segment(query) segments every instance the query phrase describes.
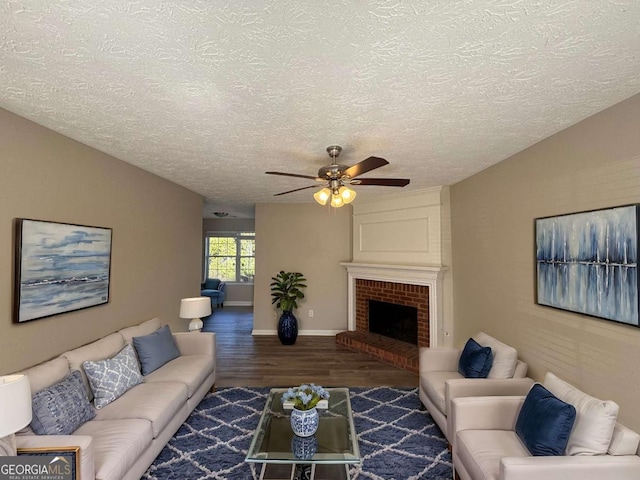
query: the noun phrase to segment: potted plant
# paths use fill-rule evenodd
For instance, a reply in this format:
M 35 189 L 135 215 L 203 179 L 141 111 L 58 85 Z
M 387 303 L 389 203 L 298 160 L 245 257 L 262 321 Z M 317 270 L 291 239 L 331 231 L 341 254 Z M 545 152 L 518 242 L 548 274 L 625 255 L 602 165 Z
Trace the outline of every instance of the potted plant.
M 272 280 L 271 286 L 272 304 L 275 304 L 276 308 L 282 310 L 278 325 L 278 335 L 281 342 L 285 345 L 290 345 L 294 344 L 297 338 L 298 330 L 298 325 L 297 320 L 293 313 L 293 309 L 298 307 L 297 300 L 304 299 L 304 294 L 303 289 L 306 288 L 306 280 L 301 272 L 290 272 L 280 271 Z
M 322 387 L 312 383 L 310 384 L 304 384 L 295 388 L 290 388 L 282 395 L 281 400 L 283 405 L 289 401 L 293 401 L 293 407 L 290 419 L 292 429 L 295 435 L 301 437 L 309 437 L 315 433 L 319 424 L 319 417 L 316 407 L 321 400 L 327 400 L 330 396 L 329 392 Z

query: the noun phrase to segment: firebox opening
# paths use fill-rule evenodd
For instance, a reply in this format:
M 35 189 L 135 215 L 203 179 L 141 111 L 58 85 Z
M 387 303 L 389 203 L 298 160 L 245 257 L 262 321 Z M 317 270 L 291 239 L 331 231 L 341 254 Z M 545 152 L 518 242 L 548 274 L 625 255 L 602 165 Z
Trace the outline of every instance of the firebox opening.
M 369 332 L 378 334 L 416 345 L 418 344 L 418 332 L 417 317 L 418 311 L 416 307 L 407 306 L 374 300 L 368 300 Z

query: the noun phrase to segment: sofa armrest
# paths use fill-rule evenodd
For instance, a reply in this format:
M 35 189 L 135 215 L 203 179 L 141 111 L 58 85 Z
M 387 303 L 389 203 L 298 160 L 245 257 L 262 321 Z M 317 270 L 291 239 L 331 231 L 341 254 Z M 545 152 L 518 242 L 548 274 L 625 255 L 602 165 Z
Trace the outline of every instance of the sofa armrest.
M 420 371 L 457 371 L 458 367 L 458 362 L 461 351 L 460 349 L 446 348 L 435 348 L 421 347 L 419 351 L 419 367 Z
M 40 448 L 52 449 L 64 447 L 80 447 L 80 453 L 79 457 L 80 465 L 80 471 L 78 477 L 84 480 L 94 480 L 95 476 L 95 470 L 93 446 L 93 440 L 91 436 L 85 435 L 16 435 L 16 447 L 19 449 L 42 449 Z
M 211 332 L 175 332 L 173 336 L 181 355 L 211 355 L 215 360 L 216 346 L 216 342 L 215 333 Z
M 483 397 L 465 397 L 453 399 L 451 403 L 452 409 L 448 418 L 448 425 L 450 436 L 450 440 L 455 448 L 457 432 L 465 430 L 514 430 L 518 414 L 525 398 L 524 396 L 487 396 Z
M 640 476 L 640 457 L 635 455 L 621 456 L 599 455 L 595 456 L 549 456 L 527 457 L 511 457 L 503 458 L 500 463 L 500 480 L 506 480 L 600 480 L 605 479 L 628 480 L 637 480 Z

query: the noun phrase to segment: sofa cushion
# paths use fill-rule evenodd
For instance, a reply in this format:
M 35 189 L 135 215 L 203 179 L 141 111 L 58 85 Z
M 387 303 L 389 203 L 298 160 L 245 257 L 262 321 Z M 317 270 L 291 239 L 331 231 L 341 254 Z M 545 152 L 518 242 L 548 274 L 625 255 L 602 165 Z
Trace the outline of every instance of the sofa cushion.
M 494 378 L 505 379 L 513 377 L 517 361 L 517 351 L 513 348 L 503 343 L 483 332 L 481 332 L 473 337 L 479 345 L 491 347 L 493 357 L 493 362 L 487 378 Z
M 62 354 L 68 361 L 71 370 L 77 370 L 81 372 L 85 387 L 89 396 L 89 401 L 93 400 L 93 393 L 91 389 L 87 378 L 82 366 L 83 362 L 89 360 L 101 360 L 113 357 L 123 348 L 125 344 L 122 336 L 118 333 L 113 333 L 94 342 Z
M 41 390 L 61 381 L 70 373 L 69 364 L 66 358 L 62 357 L 58 357 L 24 370 L 18 373 L 24 374 L 28 376 L 32 395 L 33 394 Z
M 179 351 L 175 344 L 173 337 L 167 324 L 156 331 L 148 335 L 137 337 L 133 337 L 133 344 L 135 347 L 142 370 L 142 374 L 146 376 L 180 355 Z
M 100 409 L 112 402 L 134 386 L 142 382 L 142 376 L 139 370 L 139 366 L 132 346 L 127 344 L 119 353 L 112 358 L 98 361 L 86 361 L 82 364 L 94 395 L 94 403 L 96 408 Z
M 465 430 L 457 433 L 455 444 L 455 453 L 461 460 L 471 478 L 476 479 L 500 479 L 500 460 L 505 457 L 530 457 L 530 453 L 514 431 L 504 430 Z
M 95 467 L 95 480 L 119 480 L 125 477 L 137 460 L 150 445 L 153 439 L 152 427 L 150 421 L 139 419 L 94 421 L 84 423 L 75 433 L 81 435 L 87 435 L 92 436 Z
M 138 418 L 151 421 L 154 438 L 156 438 L 182 408 L 186 411 L 187 391 L 185 384 L 180 383 L 168 383 L 141 383 L 132 388 L 116 400 L 97 412 L 95 420 L 113 420 Z
M 586 394 L 572 385 L 562 380 L 552 373 L 548 371 L 543 383 L 547 389 L 562 400 L 573 405 L 576 410 L 576 418 L 574 427 L 569 438 L 567 449 L 567 455 L 599 455 L 606 454 L 610 444 L 617 418 L 619 407 L 614 401 L 603 401 Z
M 533 456 L 557 456 L 564 455 L 567 444 L 576 416 L 576 409 L 571 405 L 559 399 L 540 384 L 534 384 L 525 399 L 520 411 L 516 422 L 515 431 Z
M 461 353 L 458 364 L 458 372 L 466 378 L 486 378 L 491 367 L 493 359 L 492 352 L 490 347 L 484 347 L 478 344 L 473 338 L 469 338 L 464 347 Z
M 186 385 L 188 397 L 191 398 L 195 391 L 201 386 L 204 381 L 214 370 L 214 361 L 213 357 L 206 355 L 188 355 L 181 356 L 169 362 L 159 369 L 144 378 L 145 383 L 168 382 L 174 382 Z
M 443 414 L 448 415 L 446 402 L 445 401 L 445 384 L 447 380 L 454 379 L 463 378 L 460 373 L 451 371 L 425 371 L 420 376 L 420 385 L 430 399 Z
M 123 338 L 125 342 L 131 344 L 133 337 L 147 335 L 153 333 L 161 327 L 160 319 L 156 317 L 141 323 L 141 324 L 125 328 L 119 331 Z
M 95 412 L 88 400 L 79 371 L 72 372 L 60 382 L 35 393 L 32 398 L 32 409 L 33 413 L 31 427 L 36 434 L 43 435 L 68 435 L 75 431 L 79 426 L 95 417 Z

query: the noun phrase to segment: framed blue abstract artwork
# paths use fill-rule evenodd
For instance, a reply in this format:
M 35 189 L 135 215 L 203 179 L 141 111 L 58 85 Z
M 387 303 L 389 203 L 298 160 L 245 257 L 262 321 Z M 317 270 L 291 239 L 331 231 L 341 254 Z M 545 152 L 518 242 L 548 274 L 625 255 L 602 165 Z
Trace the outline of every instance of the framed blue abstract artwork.
M 13 314 L 14 322 L 19 323 L 103 304 L 109 300 L 112 229 L 16 218 L 14 305 Z
M 638 247 L 640 215 L 640 205 L 636 204 L 585 212 L 535 219 L 537 289 L 536 300 L 538 304 L 584 314 L 638 327 L 639 297 Z

